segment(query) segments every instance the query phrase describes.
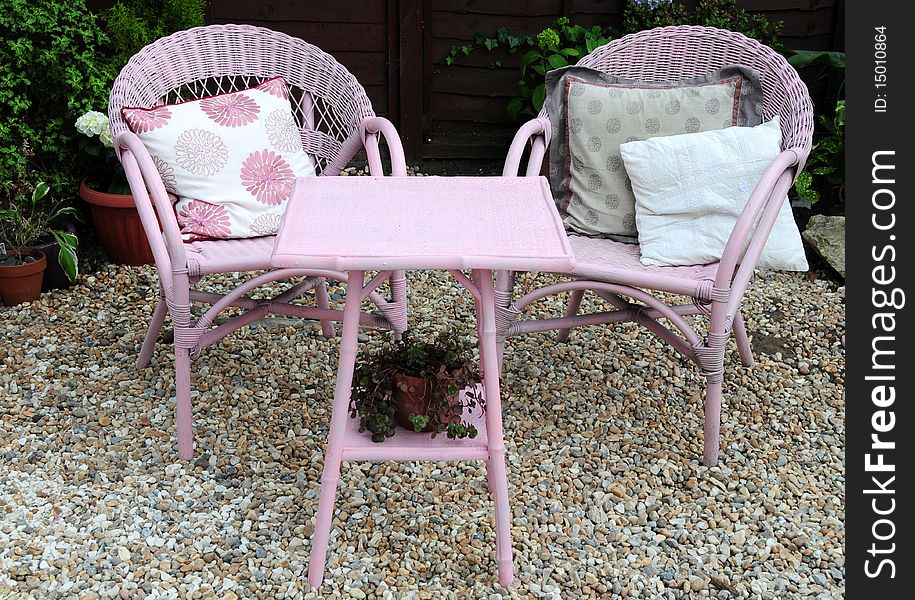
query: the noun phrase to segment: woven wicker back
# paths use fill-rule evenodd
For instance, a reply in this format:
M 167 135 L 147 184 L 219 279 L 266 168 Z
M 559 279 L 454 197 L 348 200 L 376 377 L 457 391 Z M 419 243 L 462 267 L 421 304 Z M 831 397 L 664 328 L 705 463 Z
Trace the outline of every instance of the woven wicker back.
M 160 39 L 145 47 L 130 59 L 114 82 L 109 101 L 108 111 L 112 137 L 128 129 L 121 116 L 121 106 L 150 107 L 165 103 L 177 102 L 251 87 L 270 77 L 282 75 L 288 83 L 295 117 L 300 127 L 305 151 L 316 158 L 319 173 L 329 163 L 339 158 L 342 142 L 356 133 L 362 120 L 375 115 L 364 89 L 352 75 L 330 55 L 302 40 L 264 28 L 245 25 L 212 25 L 179 32 Z
M 812 106 L 807 89 L 795 70 L 783 57 L 770 48 L 741 34 L 716 28 L 693 26 L 672 26 L 637 32 L 612 41 L 582 58 L 578 64 L 618 76 L 649 81 L 658 80 L 683 79 L 705 75 L 729 64 L 742 64 L 756 69 L 760 74 L 764 97 L 764 120 L 780 115 L 783 148 L 794 147 L 809 151 L 814 126 Z

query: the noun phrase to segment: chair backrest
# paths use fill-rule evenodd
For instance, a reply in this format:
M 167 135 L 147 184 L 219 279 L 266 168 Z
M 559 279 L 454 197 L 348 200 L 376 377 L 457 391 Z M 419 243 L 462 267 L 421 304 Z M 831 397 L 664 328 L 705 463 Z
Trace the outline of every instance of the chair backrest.
M 692 78 L 705 75 L 729 64 L 740 64 L 751 67 L 759 72 L 764 96 L 763 116 L 766 121 L 779 114 L 782 133 L 782 149 L 792 147 L 804 150 L 803 160 L 809 152 L 814 128 L 813 109 L 806 86 L 785 58 L 770 48 L 739 33 L 716 28 L 695 26 L 671 26 L 637 32 L 609 42 L 581 59 L 577 64 L 621 77 L 651 81 Z M 547 117 L 545 107 L 540 116 Z
M 109 99 L 108 111 L 112 137 L 128 129 L 121 115 L 121 107 L 128 106 L 149 107 L 253 87 L 266 79 L 280 75 L 286 79 L 295 116 L 301 132 L 304 150 L 315 158 L 319 174 L 331 165 L 326 174 L 333 175 L 351 159 L 356 145 L 343 143 L 359 135 L 358 127 L 365 118 L 375 116 L 370 102 L 360 82 L 331 56 L 313 45 L 294 37 L 264 28 L 246 25 L 212 25 L 178 32 L 151 43 L 131 58 L 115 80 Z

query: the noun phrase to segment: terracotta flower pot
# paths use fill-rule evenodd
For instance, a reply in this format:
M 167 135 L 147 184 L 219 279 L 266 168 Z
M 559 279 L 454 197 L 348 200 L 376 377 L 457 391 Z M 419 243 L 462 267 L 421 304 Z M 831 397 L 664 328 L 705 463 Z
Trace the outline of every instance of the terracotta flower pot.
M 18 249 L 7 254 L 28 255 L 38 255 L 39 259 L 34 262 L 8 266 L 0 266 L 0 300 L 4 305 L 11 306 L 21 303 L 37 300 L 40 296 L 43 277 L 47 262 L 44 253 L 34 249 Z
M 79 189 L 79 196 L 89 204 L 95 226 L 106 252 L 114 263 L 126 265 L 137 265 L 152 264 L 154 259 L 132 195 L 112 194 L 97 191 L 88 187 L 84 178 Z
M 395 402 L 395 419 L 400 426 L 411 431 L 415 431 L 415 427 L 410 420 L 410 415 L 415 414 L 424 415 L 428 414 L 432 391 L 432 378 L 408 376 L 395 373 L 393 398 Z M 439 420 L 446 423 L 459 422 L 461 416 L 458 398 L 449 398 L 448 401 L 450 409 L 446 409 L 443 414 L 439 414 Z M 420 431 L 424 432 L 432 432 L 433 424 L 430 419 L 429 424 Z

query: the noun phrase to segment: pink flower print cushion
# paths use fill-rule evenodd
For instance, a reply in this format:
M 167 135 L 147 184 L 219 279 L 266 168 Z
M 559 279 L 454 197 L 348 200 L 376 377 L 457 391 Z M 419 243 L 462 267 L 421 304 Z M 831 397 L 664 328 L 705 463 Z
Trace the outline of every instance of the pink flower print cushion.
M 303 150 L 300 131 L 291 109 L 287 85 L 281 76 L 265 81 L 253 88 L 185 102 L 148 108 L 123 108 L 122 113 L 129 127 L 144 142 L 168 191 L 177 194 L 176 213 L 183 237 L 187 241 L 209 239 L 253 237 L 276 234 L 296 177 L 315 175 L 314 162 Z
M 201 99 L 201 108 L 206 115 L 216 123 L 230 127 L 236 127 L 246 125 L 255 121 L 260 110 L 258 104 L 250 98 L 242 94 L 228 94 L 220 96 Z
M 198 233 L 201 238 L 226 238 L 230 232 L 228 211 L 224 207 L 199 200 L 191 200 L 178 210 L 178 220 L 183 229 L 190 229 Z
M 242 164 L 241 177 L 241 183 L 245 186 L 246 190 L 260 202 L 269 205 L 275 205 L 281 203 L 288 196 L 291 191 L 294 180 L 294 175 L 289 165 L 280 155 L 268 150 L 254 151 Z
M 124 114 L 125 119 L 131 130 L 138 134 L 148 132 L 165 125 L 172 116 L 167 106 L 160 106 L 152 109 L 140 111 L 134 111 Z

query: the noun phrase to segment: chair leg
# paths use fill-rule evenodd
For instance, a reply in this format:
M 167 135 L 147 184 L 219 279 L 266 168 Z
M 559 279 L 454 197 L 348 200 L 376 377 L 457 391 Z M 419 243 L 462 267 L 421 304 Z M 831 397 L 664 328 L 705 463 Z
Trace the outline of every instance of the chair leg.
M 571 293 L 564 316 L 567 317 L 572 317 L 577 315 L 584 294 L 584 290 L 575 290 Z M 556 341 L 560 343 L 564 343 L 568 341 L 571 329 L 569 328 L 559 329 L 556 335 Z
M 317 306 L 321 309 L 329 309 L 329 301 L 326 281 L 322 281 L 315 289 Z M 335 331 L 334 324 L 331 320 L 321 321 L 322 336 L 329 339 L 335 337 Z
M 176 423 L 178 443 L 178 455 L 181 460 L 190 460 L 193 455 L 193 438 L 190 375 L 190 353 L 189 349 L 175 346 L 176 395 Z
M 733 323 L 733 331 L 737 345 L 739 356 L 744 366 L 749 367 L 753 367 L 755 362 L 742 313 L 737 310 Z
M 703 461 L 706 467 L 717 466 L 719 454 L 720 421 L 722 397 L 722 383 L 720 379 L 715 382 L 708 382 L 707 387 L 704 414 L 704 441 Z
M 167 306 L 163 297 L 160 296 L 158 300 L 155 308 L 136 363 L 136 368 L 145 368 L 149 363 L 160 331 L 164 323 L 165 317 L 167 313 Z

